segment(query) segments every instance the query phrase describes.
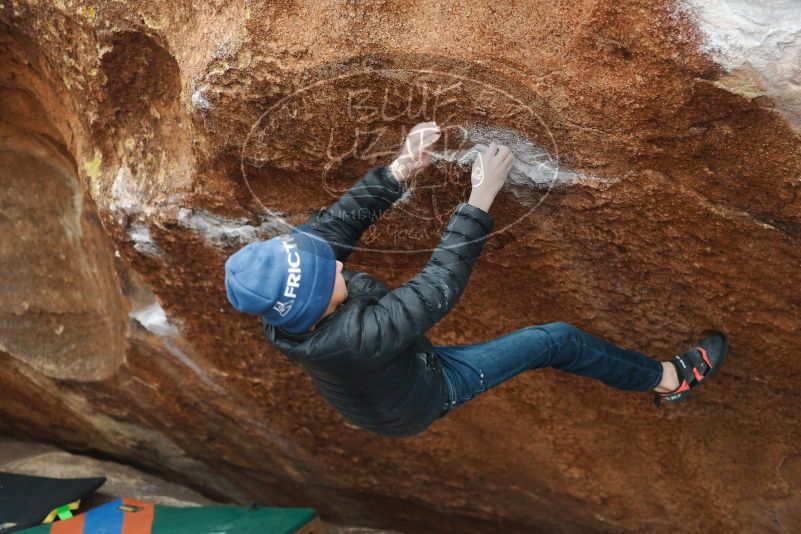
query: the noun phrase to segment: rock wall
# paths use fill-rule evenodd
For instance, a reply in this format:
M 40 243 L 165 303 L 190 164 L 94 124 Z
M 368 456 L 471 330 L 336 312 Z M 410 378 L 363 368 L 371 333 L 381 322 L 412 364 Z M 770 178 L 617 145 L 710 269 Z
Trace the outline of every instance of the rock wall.
M 124 465 L 68 453 L 51 446 L 0 438 L 0 469 L 7 473 L 55 478 L 76 478 L 105 477 L 106 481 L 98 491 L 82 501 L 83 511 L 123 497 L 149 502 L 164 506 L 183 507 L 208 506 L 214 503 L 195 492 Z
M 118 458 L 202 490 L 213 498 L 317 507 L 328 520 L 417 532 L 674 532 L 791 532 L 801 529 L 800 367 L 801 152 L 798 129 L 798 46 L 791 2 L 770 13 L 753 1 L 682 2 L 625 0 L 460 2 L 232 1 L 0 1 L 0 289 L 0 432 Z M 274 236 L 333 199 L 371 165 L 389 160 L 409 126 L 434 118 L 447 130 L 435 165 L 415 182 L 414 191 L 366 235 L 351 264 L 398 286 L 421 268 L 456 202 L 465 198 L 470 147 L 500 138 L 513 144 L 520 158 L 512 180 L 491 210 L 497 227 L 456 310 L 429 333 L 436 344 L 474 343 L 530 324 L 565 320 L 628 347 L 664 358 L 687 347 L 706 328 L 720 328 L 730 336 L 731 361 L 713 383 L 678 409 L 653 410 L 648 396 L 612 391 L 599 384 L 549 371 L 525 374 L 458 409 L 418 437 L 393 441 L 353 428 L 323 402 L 299 368 L 266 346 L 257 321 L 233 312 L 225 298 L 221 270 L 226 255 L 250 240 Z M 725 22 L 745 18 L 753 23 L 740 33 Z

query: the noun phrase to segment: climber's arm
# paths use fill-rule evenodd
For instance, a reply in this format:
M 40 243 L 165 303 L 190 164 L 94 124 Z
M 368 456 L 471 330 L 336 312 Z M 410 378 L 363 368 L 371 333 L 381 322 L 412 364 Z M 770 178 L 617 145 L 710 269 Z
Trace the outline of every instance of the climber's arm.
M 366 308 L 356 319 L 364 323 L 356 327 L 362 334 L 356 341 L 355 350 L 367 359 L 394 355 L 428 330 L 449 312 L 461 295 L 466 286 L 474 264 L 493 225 L 492 219 L 487 212 L 505 182 L 514 162 L 514 157 L 508 147 L 491 143 L 485 151 L 477 155 L 471 176 L 472 189 L 469 201 L 458 206 L 430 259 L 422 271 L 408 282 L 384 296 L 375 304 Z
M 310 231 L 326 239 L 332 247 L 338 260 L 345 262 L 362 234 L 374 221 L 406 192 L 409 186 L 408 181 L 417 172 L 428 164 L 431 154 L 429 150 L 439 137 L 439 128 L 433 121 L 416 125 L 409 133 L 400 154 L 389 167 L 379 166 L 374 167 L 333 205 L 312 215 L 298 230 Z
M 465 289 L 474 264 L 481 252 L 493 225 L 492 217 L 480 208 L 467 203 L 460 203 L 456 209 L 439 242 L 423 270 L 406 283 L 382 297 L 378 302 L 366 308 L 357 320 L 364 322 L 354 330 L 364 333 L 355 342 L 358 346 L 353 349 L 367 358 L 381 357 L 395 354 L 431 328 L 453 308 Z
M 324 238 L 332 247 L 338 260 L 344 263 L 364 231 L 385 211 L 402 196 L 406 188 L 405 182 L 396 179 L 388 167 L 376 166 L 371 169 L 336 202 L 328 208 L 312 214 L 306 222 L 297 229 L 310 231 Z

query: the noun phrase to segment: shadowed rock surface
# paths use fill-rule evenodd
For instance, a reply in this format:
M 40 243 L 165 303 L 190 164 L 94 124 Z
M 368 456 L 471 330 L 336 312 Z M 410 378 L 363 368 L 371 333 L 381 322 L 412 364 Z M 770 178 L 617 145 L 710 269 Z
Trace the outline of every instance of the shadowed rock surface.
M 0 471 L 27 475 L 57 478 L 72 478 L 105 477 L 107 481 L 98 491 L 81 502 L 80 513 L 122 497 L 127 497 L 164 506 L 177 507 L 214 506 L 216 503 L 189 489 L 142 472 L 129 466 L 117 463 L 69 453 L 51 446 L 29 442 L 0 438 Z M 325 522 L 326 532 L 333 534 L 398 534 L 393 531 L 334 524 Z
M 56 478 L 75 478 L 106 477 L 106 482 L 96 493 L 83 501 L 82 506 L 90 508 L 121 497 L 128 497 L 165 506 L 186 507 L 209 505 L 213 503 L 198 493 L 141 472 L 131 467 L 107 461 L 103 461 L 84 456 L 71 454 L 51 446 L 0 438 L 0 470 L 18 474 Z
M 798 93 L 776 96 L 787 87 L 773 84 L 761 94 L 753 76 L 729 72 L 710 55 L 694 11 L 674 2 L 592 0 L 543 2 L 223 1 L 204 2 L 100 1 L 4 2 L 0 11 L 0 423 L 2 433 L 127 460 L 219 499 L 317 508 L 326 520 L 412 532 L 675 532 L 791 532 L 801 529 L 801 405 L 799 401 L 801 326 L 801 146 L 793 122 Z M 714 381 L 677 409 L 653 410 L 647 396 L 617 392 L 593 382 L 548 371 L 525 374 L 459 408 L 420 436 L 392 442 L 350 426 L 322 400 L 300 368 L 267 346 L 256 320 L 233 312 L 224 296 L 223 261 L 243 243 L 276 235 L 331 201 L 373 164 L 389 162 L 409 126 L 433 118 L 445 127 L 441 158 L 414 183 L 414 192 L 366 234 L 350 268 L 368 270 L 394 287 L 421 269 L 456 203 L 466 197 L 469 180 L 460 155 L 495 135 L 516 141 L 524 165 L 491 210 L 497 226 L 458 306 L 429 333 L 437 344 L 473 343 L 539 322 L 565 320 L 627 347 L 664 358 L 684 349 L 708 328 L 721 328 L 730 337 L 730 361 Z M 759 68 L 772 58 L 762 47 Z

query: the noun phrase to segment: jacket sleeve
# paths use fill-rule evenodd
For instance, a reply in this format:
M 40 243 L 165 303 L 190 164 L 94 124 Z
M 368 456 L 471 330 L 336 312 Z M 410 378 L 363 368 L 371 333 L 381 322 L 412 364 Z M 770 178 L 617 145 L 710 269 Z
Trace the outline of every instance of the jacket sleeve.
M 311 215 L 307 221 L 295 230 L 309 231 L 325 239 L 333 249 L 337 260 L 345 262 L 364 231 L 375 221 L 395 202 L 401 197 L 408 187 L 405 183 L 399 183 L 386 166 L 375 166 L 332 205 Z
M 365 357 L 377 357 L 394 353 L 408 346 L 419 336 L 426 332 L 449 312 L 463 293 L 475 262 L 483 249 L 484 243 L 493 226 L 493 221 L 488 213 L 470 204 L 460 202 L 442 235 L 440 242 L 422 271 L 407 282 L 384 296 L 374 304 L 365 308 L 356 331 L 363 333 L 355 342 L 359 345 L 355 350 Z

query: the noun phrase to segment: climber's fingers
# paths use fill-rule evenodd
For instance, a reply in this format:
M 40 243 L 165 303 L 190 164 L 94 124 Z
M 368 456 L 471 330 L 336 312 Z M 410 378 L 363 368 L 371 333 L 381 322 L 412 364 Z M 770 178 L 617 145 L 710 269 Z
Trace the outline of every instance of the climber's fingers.
M 431 147 L 437 142 L 441 135 L 439 131 L 433 131 L 427 134 L 423 139 L 423 143 L 422 143 L 424 147 Z
M 439 126 L 434 121 L 430 121 L 417 124 L 408 132 L 401 152 L 396 160 L 393 164 L 396 168 L 410 169 L 411 173 L 403 173 L 398 171 L 404 178 L 408 178 L 412 173 L 421 168 L 427 166 L 432 158 L 434 152 L 431 148 L 440 137 L 441 133 Z
M 438 128 L 438 127 L 435 121 L 429 121 L 425 122 L 422 122 L 417 124 L 413 127 L 411 131 L 413 131 L 430 128 Z
M 514 163 L 515 159 L 514 155 L 509 148 L 503 147 L 507 150 L 501 158 L 500 165 L 507 170 L 511 168 Z
M 440 137 L 440 133 L 438 129 L 430 131 L 424 133 L 422 143 L 425 146 L 429 146 L 435 143 Z
M 406 144 L 406 153 L 419 164 L 425 164 L 429 160 L 432 153 L 430 147 L 440 138 L 440 131 L 439 126 L 433 121 L 416 124 L 407 136 Z
M 417 124 L 409 131 L 409 136 L 417 135 L 415 136 L 422 136 L 419 138 L 425 139 L 433 137 L 439 135 L 440 129 L 438 125 L 434 121 L 430 121 Z
M 511 155 L 511 151 L 508 147 L 503 145 L 499 145 L 498 148 L 497 159 L 498 157 L 499 162 L 503 162 L 506 159 Z

